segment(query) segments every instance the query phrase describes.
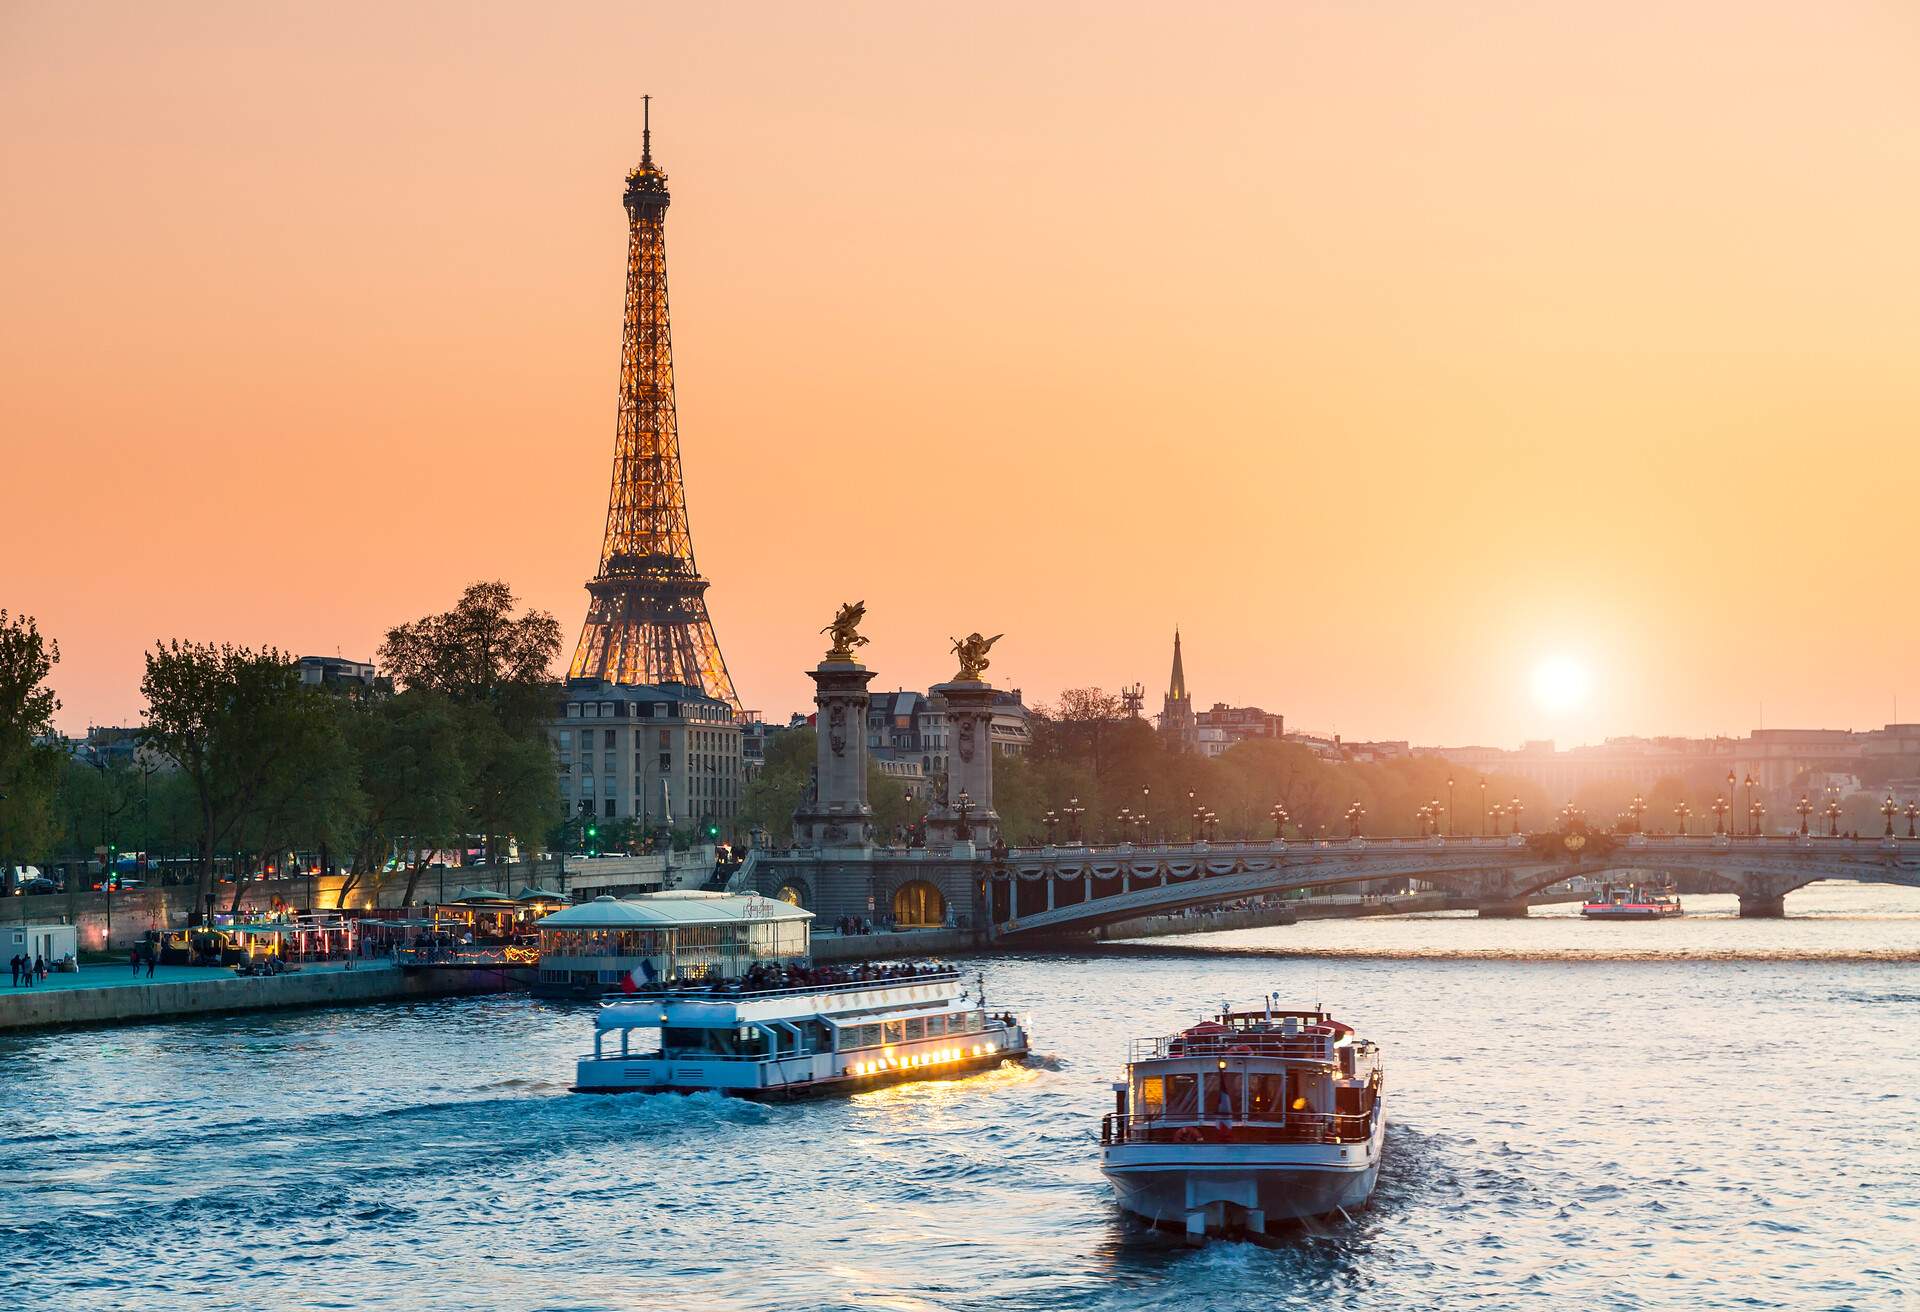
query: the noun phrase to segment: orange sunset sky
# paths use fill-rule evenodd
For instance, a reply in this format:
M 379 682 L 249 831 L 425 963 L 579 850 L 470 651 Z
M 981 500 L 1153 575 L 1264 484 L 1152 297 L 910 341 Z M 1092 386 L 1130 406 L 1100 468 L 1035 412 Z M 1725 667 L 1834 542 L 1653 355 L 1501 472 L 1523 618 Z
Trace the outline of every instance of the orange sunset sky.
M 769 6 L 10 3 L 0 13 L 0 606 L 32 613 L 61 644 L 62 727 L 135 720 L 142 650 L 162 636 L 219 639 L 366 658 L 391 624 L 447 606 L 468 581 L 501 577 L 577 634 L 601 537 L 613 433 L 625 235 L 621 181 L 638 156 L 643 91 L 674 198 L 667 225 L 681 424 L 695 543 L 722 643 L 745 702 L 780 717 L 804 703 L 834 605 L 864 597 L 877 687 L 922 687 L 952 674 L 949 635 L 1004 632 L 991 676 L 1044 702 L 1068 684 L 1145 682 L 1156 710 L 1178 622 L 1195 696 L 1283 711 L 1291 727 L 1433 744 L 1748 730 L 1756 725 L 1867 726 L 1920 715 L 1913 505 L 1920 468 L 1920 8 L 1904 3 Z M 1591 679 L 1590 695 L 1545 705 L 1529 680 L 1555 658 Z

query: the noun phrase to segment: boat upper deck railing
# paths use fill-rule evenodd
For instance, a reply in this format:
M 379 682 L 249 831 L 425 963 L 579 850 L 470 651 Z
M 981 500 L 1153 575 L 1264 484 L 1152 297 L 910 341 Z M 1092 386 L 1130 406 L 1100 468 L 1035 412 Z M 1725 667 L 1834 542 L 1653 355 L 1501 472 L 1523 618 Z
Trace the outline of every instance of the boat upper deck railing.
M 717 1001 L 762 1000 L 958 981 L 963 973 L 953 968 L 920 967 L 888 973 L 812 982 L 753 985 L 739 980 L 686 982 L 643 986 L 630 993 L 609 993 L 602 998 L 603 1005 L 616 1005 L 640 1001 Z
M 1259 1032 L 1224 1031 L 1216 1033 L 1135 1038 L 1129 1041 L 1128 1062 L 1135 1063 L 1143 1061 L 1188 1058 L 1248 1057 L 1328 1063 L 1334 1059 L 1334 1037 L 1329 1035 L 1301 1034 L 1287 1035 L 1278 1031 Z

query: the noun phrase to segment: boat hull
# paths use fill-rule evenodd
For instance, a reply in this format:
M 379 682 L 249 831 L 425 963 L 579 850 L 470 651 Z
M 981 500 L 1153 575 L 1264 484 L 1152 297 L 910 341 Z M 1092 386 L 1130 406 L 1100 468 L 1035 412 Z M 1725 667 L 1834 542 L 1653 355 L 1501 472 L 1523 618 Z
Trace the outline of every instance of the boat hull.
M 1182 1228 L 1193 1238 L 1217 1233 L 1270 1231 L 1277 1223 L 1312 1219 L 1351 1211 L 1366 1204 L 1376 1186 L 1384 1141 L 1384 1113 L 1368 1141 L 1353 1144 L 1179 1143 L 1125 1143 L 1109 1145 L 1103 1152 L 1102 1170 L 1114 1188 L 1121 1208 L 1152 1223 Z
M 1679 908 L 1664 910 L 1651 907 L 1583 907 L 1580 914 L 1583 918 L 1594 920 L 1645 921 L 1676 917 L 1684 914 Z

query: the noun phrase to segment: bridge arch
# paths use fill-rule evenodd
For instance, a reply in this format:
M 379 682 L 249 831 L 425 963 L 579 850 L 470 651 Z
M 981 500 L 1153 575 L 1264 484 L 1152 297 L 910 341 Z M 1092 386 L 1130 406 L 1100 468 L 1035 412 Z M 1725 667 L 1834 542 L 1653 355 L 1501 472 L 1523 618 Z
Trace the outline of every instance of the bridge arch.
M 786 876 L 773 895 L 776 899 L 791 905 L 805 909 L 811 909 L 812 897 L 811 888 L 806 880 L 798 876 Z
M 916 879 L 905 882 L 895 889 L 892 899 L 892 915 L 894 928 L 926 928 L 943 926 L 946 920 L 947 900 L 938 887 L 929 881 Z

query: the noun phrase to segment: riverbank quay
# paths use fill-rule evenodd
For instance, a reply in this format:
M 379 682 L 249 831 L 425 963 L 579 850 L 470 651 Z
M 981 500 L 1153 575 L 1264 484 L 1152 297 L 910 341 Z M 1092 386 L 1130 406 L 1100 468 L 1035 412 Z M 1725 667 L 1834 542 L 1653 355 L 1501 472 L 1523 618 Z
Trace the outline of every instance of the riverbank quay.
M 811 937 L 812 960 L 817 964 L 921 957 L 930 955 L 980 952 L 991 946 L 983 932 L 968 929 L 936 928 L 932 929 L 878 932 L 861 935 L 843 935 L 830 931 L 816 930 Z
M 1423 893 L 1392 897 L 1338 895 L 1274 902 L 1263 906 L 1144 917 L 1101 927 L 1092 936 L 1099 942 L 1291 925 L 1301 920 L 1404 914 L 1445 909 L 1448 895 L 1440 893 Z
M 404 969 L 389 962 L 313 965 L 279 976 L 237 977 L 229 971 L 203 967 L 161 966 L 152 978 L 134 977 L 129 969 L 106 966 L 86 967 L 75 973 L 55 973 L 33 988 L 11 988 L 0 994 L 0 1032 L 49 1027 L 159 1022 L 192 1016 L 288 1008 L 332 1006 L 510 990 L 525 987 L 526 971 L 446 969 Z

